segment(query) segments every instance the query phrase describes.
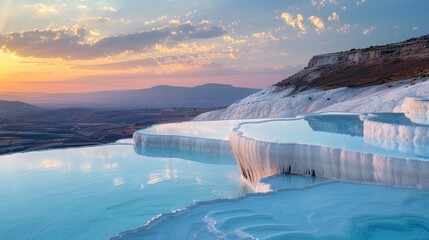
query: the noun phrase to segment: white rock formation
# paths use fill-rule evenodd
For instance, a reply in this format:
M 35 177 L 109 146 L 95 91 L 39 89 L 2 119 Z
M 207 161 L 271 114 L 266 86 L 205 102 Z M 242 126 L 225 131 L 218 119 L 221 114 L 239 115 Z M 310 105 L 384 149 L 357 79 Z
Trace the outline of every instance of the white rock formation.
M 401 111 L 405 113 L 406 115 L 411 121 L 416 123 L 429 125 L 429 100 L 427 99 L 422 99 L 410 97 L 406 97 L 401 106 Z M 429 97 L 429 93 L 425 96 L 425 97 Z
M 136 151 L 143 153 L 145 147 L 158 148 L 172 148 L 184 150 L 188 150 L 207 153 L 212 152 L 230 153 L 231 149 L 229 141 L 229 135 L 233 128 L 244 120 L 227 120 L 225 121 L 191 121 L 178 123 L 160 124 L 144 129 L 136 131 L 133 136 L 134 144 L 137 145 Z M 252 120 L 245 120 L 249 122 L 262 121 L 257 119 Z
M 258 139 L 247 137 L 239 128 L 231 133 L 230 138 L 232 149 L 244 177 L 253 186 L 257 186 L 258 182 L 263 178 L 277 174 L 284 173 L 313 175 L 330 179 L 339 179 L 355 181 L 372 182 L 384 184 L 429 189 L 429 161 L 410 157 L 391 156 L 387 154 L 381 154 L 368 151 L 361 151 L 353 150 L 353 145 L 348 149 L 339 148 L 330 146 L 312 145 L 304 142 L 298 143 L 287 143 L 271 142 L 264 139 Z
M 357 88 L 339 88 L 328 90 L 312 89 L 306 90 L 295 95 L 293 92 L 295 88 L 291 86 L 282 91 L 278 91 L 275 85 L 245 98 L 224 109 L 206 113 L 199 115 L 196 120 L 240 119 L 253 118 L 267 118 L 294 117 L 305 114 L 327 112 L 354 112 L 359 113 L 382 112 L 402 112 L 404 107 L 398 106 L 402 104 L 406 97 L 419 97 L 421 98 L 429 96 L 429 77 L 418 80 L 410 79 L 386 84 Z
M 208 154 L 212 152 L 234 153 L 243 177 L 250 185 L 257 187 L 260 180 L 266 177 L 281 173 L 313 175 L 330 179 L 340 179 L 356 181 L 363 181 L 394 185 L 429 189 L 429 161 L 425 160 L 429 155 L 429 126 L 415 124 L 411 122 L 401 114 L 383 114 L 363 116 L 348 114 L 333 115 L 324 114 L 306 117 L 302 120 L 285 119 L 205 121 L 195 121 L 180 123 L 157 125 L 153 127 L 136 132 L 134 138 L 136 151 L 142 154 L 169 154 L 168 149 L 182 149 L 184 156 L 198 158 L 205 157 L 197 152 Z M 157 148 L 162 151 L 145 152 L 146 147 Z M 270 128 L 278 126 L 279 130 Z M 257 126 L 250 129 L 246 126 Z M 238 125 L 237 129 L 231 130 Z M 343 126 L 345 122 L 347 127 Z
M 393 120 L 384 116 L 389 114 L 370 116 L 364 120 L 364 140 L 367 144 L 385 149 L 408 153 L 414 153 L 415 155 L 429 158 L 429 126 L 425 125 L 416 124 L 405 118 L 403 119 L 394 118 Z M 405 104 L 408 108 L 411 105 Z

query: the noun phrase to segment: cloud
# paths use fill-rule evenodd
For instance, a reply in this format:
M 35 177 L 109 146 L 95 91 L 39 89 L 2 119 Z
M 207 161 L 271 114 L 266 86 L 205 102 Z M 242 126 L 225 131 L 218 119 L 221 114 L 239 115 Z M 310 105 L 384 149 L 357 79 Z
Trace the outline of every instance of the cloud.
M 314 8 L 315 7 L 319 7 L 317 8 L 324 7 L 327 3 L 332 4 L 336 4 L 336 0 L 311 0 L 311 2 Z
M 180 71 L 163 72 L 157 73 L 152 71 L 148 72 L 127 72 L 119 74 L 104 74 L 92 75 L 79 77 L 76 79 L 80 79 L 84 82 L 90 80 L 99 80 L 104 81 L 117 80 L 136 79 L 140 80 L 146 78 L 155 78 L 174 77 L 174 79 L 179 78 L 204 77 L 204 78 L 209 77 L 227 76 L 236 75 L 240 75 L 246 73 L 241 70 L 234 68 L 230 67 L 226 67 L 220 64 L 216 63 L 208 63 L 199 65 L 191 66 L 187 68 Z M 127 61 L 124 65 L 131 64 L 135 64 Z M 151 64 L 153 63 L 152 60 L 146 60 Z
M 225 35 L 224 37 L 223 35 L 223 39 L 225 42 L 229 42 L 235 44 L 241 44 L 246 42 L 246 40 L 242 39 L 236 39 L 231 36 L 227 35 Z
M 359 5 L 357 6 L 361 5 L 365 3 L 365 0 L 357 0 L 356 3 L 356 5 Z
M 345 24 L 343 25 L 336 29 L 338 30 L 335 30 L 339 33 L 341 33 L 345 34 L 349 32 L 350 32 L 351 25 L 349 24 Z
M 294 17 L 291 13 L 283 12 L 281 16 L 281 20 L 282 18 L 288 26 L 289 25 L 300 30 L 297 36 L 301 36 L 307 34 L 307 27 L 303 24 L 304 18 L 302 14 L 297 14 L 296 18 L 294 18 Z M 325 25 L 322 19 L 316 16 L 311 16 L 307 19 L 316 27 L 316 32 L 319 34 L 325 30 Z
M 166 17 L 168 16 L 164 15 L 160 17 L 155 19 L 145 21 L 144 24 L 147 25 L 154 24 L 156 23 L 165 21 L 168 18 Z
M 36 3 L 34 4 L 27 4 L 23 6 L 26 8 L 32 9 L 34 10 L 39 14 L 43 15 L 50 14 L 56 14 L 59 12 L 58 7 L 57 5 L 49 5 L 40 3 Z
M 334 12 L 328 17 L 328 21 L 333 22 L 339 21 L 340 17 L 336 12 Z
M 75 7 L 77 8 L 75 9 L 82 10 L 88 10 L 88 7 L 85 5 L 79 5 Z
M 173 19 L 169 21 L 170 24 L 175 25 L 180 25 L 180 20 L 176 19 Z
M 363 29 L 362 34 L 364 35 L 368 35 L 373 31 L 375 30 L 375 27 L 371 26 L 372 27 Z
M 311 16 L 307 19 L 316 27 L 316 31 L 318 34 L 324 31 L 325 30 L 325 26 L 323 20 L 320 18 L 315 16 Z
M 39 30 L 17 33 L 18 32 L 0 35 L 0 50 L 4 52 L 12 52 L 24 57 L 54 58 L 71 59 L 92 59 L 111 56 L 126 52 L 138 52 L 143 51 L 159 43 L 172 44 L 188 40 L 197 39 L 206 39 L 218 37 L 223 35 L 227 32 L 223 27 L 205 24 L 191 24 L 188 23 L 175 26 L 168 26 L 156 29 L 130 34 L 112 36 L 94 40 L 93 34 L 85 28 L 78 27 L 55 29 Z
M 194 63 L 195 64 L 200 56 L 196 54 L 192 54 L 190 55 L 180 55 L 161 57 L 154 57 L 146 58 L 135 60 L 119 62 L 103 64 L 91 65 L 77 65 L 72 68 L 78 69 L 101 70 L 111 70 L 109 71 L 124 70 L 138 69 L 156 66 L 162 66 L 172 64 L 190 64 Z
M 104 6 L 99 9 L 110 12 L 117 12 L 117 9 L 111 6 Z
M 273 35 L 272 33 L 268 32 L 258 32 L 253 34 L 252 33 L 252 37 L 256 38 L 257 39 L 264 39 L 274 41 L 280 40 L 274 36 Z
M 140 80 L 146 78 L 163 78 L 168 77 L 181 78 L 204 77 L 202 78 L 211 77 L 231 76 L 238 75 L 248 75 L 271 74 L 278 74 L 282 77 L 295 73 L 303 69 L 306 65 L 289 65 L 278 67 L 274 67 L 259 69 L 241 69 L 233 67 L 225 66 L 221 64 L 210 62 L 212 63 L 201 64 L 190 67 L 181 71 L 165 72 L 160 73 L 148 72 L 128 72 L 120 74 L 104 74 L 94 75 L 79 77 L 76 79 L 80 79 L 84 82 L 90 80 L 99 80 L 106 81 L 113 80 L 136 79 Z
M 82 24 L 87 27 L 96 25 L 99 27 L 104 27 L 99 25 L 121 25 L 130 24 L 131 22 L 131 20 L 122 18 L 117 19 L 119 18 L 101 17 L 102 16 L 98 17 L 81 17 L 77 19 L 72 19 L 70 20 L 79 24 L 79 25 L 83 25 Z
M 303 15 L 299 14 L 298 13 L 296 18 L 295 19 L 291 13 L 283 12 L 285 13 L 282 13 L 281 17 L 286 23 L 288 25 L 292 26 L 293 28 L 297 28 L 300 30 L 299 35 L 305 35 L 307 32 L 307 30 L 303 23 L 302 24 L 304 17 L 303 19 Z
M 420 27 L 416 26 L 415 26 L 411 29 L 414 31 L 415 31 Z
M 86 23 L 90 24 L 99 23 L 106 24 L 112 21 L 112 19 L 108 17 L 83 17 L 79 19 L 73 19 L 73 21 L 81 23 Z

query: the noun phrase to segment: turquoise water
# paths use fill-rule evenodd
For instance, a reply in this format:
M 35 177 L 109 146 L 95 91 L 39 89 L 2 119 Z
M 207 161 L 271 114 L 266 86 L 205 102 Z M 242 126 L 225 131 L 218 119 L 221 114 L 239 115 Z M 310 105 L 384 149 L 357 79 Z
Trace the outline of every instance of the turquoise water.
M 87 240 L 108 239 L 122 232 L 140 227 L 159 215 L 182 209 L 201 201 L 239 197 L 249 192 L 248 187 L 240 183 L 239 170 L 232 155 L 226 154 L 200 153 L 174 149 L 148 149 L 142 150 L 132 145 L 115 144 L 102 146 L 75 148 L 8 155 L 0 157 L 0 239 L 27 240 L 56 240 L 60 239 Z M 270 191 L 286 186 L 303 186 L 316 183 L 324 180 L 299 176 L 283 176 L 265 179 L 263 191 Z
M 284 143 L 294 143 L 344 149 L 359 152 L 378 154 L 384 156 L 420 159 L 418 160 L 429 161 L 429 156 L 422 155 L 421 152 L 429 152 L 429 145 L 419 145 L 418 148 L 412 143 L 408 143 L 405 141 L 389 141 L 390 144 L 384 144 L 390 148 L 384 148 L 382 144 L 375 144 L 364 139 L 363 124 L 358 115 L 334 115 L 330 114 L 328 115 L 310 116 L 303 119 L 293 120 L 287 119 L 273 120 L 257 123 L 242 124 L 239 131 L 243 133 L 243 136 L 258 140 L 269 142 Z M 405 122 L 403 114 L 379 114 L 385 116 L 384 120 L 388 119 L 391 122 Z
M 160 239 L 260 239 L 273 239 L 338 240 L 348 239 L 357 240 L 400 240 L 404 239 L 423 240 L 429 239 L 429 191 L 421 191 L 413 189 L 394 188 L 371 185 L 334 182 L 323 182 L 319 184 L 302 188 L 294 188 L 282 190 L 276 193 L 257 195 L 252 195 L 236 200 L 225 200 L 203 203 L 186 211 L 163 216 L 150 224 L 135 231 L 125 233 L 113 240 Z
M 246 193 L 247 189 L 241 186 L 239 171 L 231 155 L 211 155 L 213 163 L 192 161 L 182 158 L 162 158 L 142 156 L 135 153 L 132 145 L 107 145 L 103 146 L 77 148 L 0 156 L 0 239 L 15 240 L 57 240 L 61 239 L 86 240 L 106 239 L 120 232 L 145 225 L 147 221 L 161 213 L 165 213 L 186 207 L 198 201 L 225 198 L 233 198 Z
M 206 153 L 175 149 L 145 148 L 131 145 L 129 139 L 112 145 L 34 152 L 0 156 L 0 239 L 23 240 L 45 240 L 152 239 L 365 239 L 429 239 L 429 191 L 362 184 L 345 183 L 310 177 L 289 175 L 274 176 L 261 181 L 255 189 L 250 189 L 240 181 L 240 172 L 232 154 Z M 261 140 L 319 145 L 373 152 L 391 156 L 416 157 L 414 153 L 385 149 L 369 145 L 363 141 L 363 124 L 357 115 L 319 115 L 295 121 L 284 120 L 242 125 L 243 134 Z M 238 121 L 227 121 L 224 127 L 219 120 L 210 129 L 210 122 L 198 122 L 174 125 L 170 123 L 166 129 L 157 127 L 157 133 L 204 137 L 226 140 L 228 133 Z M 191 132 L 186 129 L 192 125 Z

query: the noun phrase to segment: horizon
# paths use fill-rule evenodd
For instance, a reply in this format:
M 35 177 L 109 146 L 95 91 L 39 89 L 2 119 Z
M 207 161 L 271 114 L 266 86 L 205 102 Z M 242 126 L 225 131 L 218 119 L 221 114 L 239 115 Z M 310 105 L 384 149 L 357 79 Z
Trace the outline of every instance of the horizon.
M 146 90 L 158 87 L 169 87 L 188 88 L 192 88 L 199 87 L 207 85 L 221 85 L 230 86 L 236 88 L 242 88 L 253 89 L 262 90 L 262 88 L 256 88 L 246 87 L 234 86 L 233 84 L 225 83 L 226 84 L 218 83 L 213 83 L 207 82 L 209 83 L 198 84 L 200 85 L 189 86 L 169 85 L 165 85 L 163 84 L 145 88 L 126 89 L 122 89 L 104 90 L 99 91 L 77 92 L 21 92 L 5 91 L 1 91 L 0 89 L 0 94 L 24 94 L 22 95 L 29 94 L 44 94 L 48 95 L 63 94 L 89 94 L 93 93 L 110 92 L 120 92 L 133 91 Z
M 425 10 L 429 8 L 429 1 L 417 0 L 411 4 L 404 0 L 391 1 L 387 4 L 380 1 L 369 0 L 347 1 L 338 0 L 274 1 L 241 0 L 233 1 L 220 0 L 212 1 L 175 0 L 149 1 L 78 1 L 62 0 L 18 1 L 4 0 L 0 5 L 0 92 L 41 93 L 85 93 L 105 91 L 121 91 L 145 89 L 161 85 L 184 87 L 191 87 L 212 83 L 262 89 L 280 81 L 304 68 L 312 56 L 327 53 L 404 41 L 411 38 L 429 34 L 428 17 Z M 237 9 L 245 10 L 237 13 Z

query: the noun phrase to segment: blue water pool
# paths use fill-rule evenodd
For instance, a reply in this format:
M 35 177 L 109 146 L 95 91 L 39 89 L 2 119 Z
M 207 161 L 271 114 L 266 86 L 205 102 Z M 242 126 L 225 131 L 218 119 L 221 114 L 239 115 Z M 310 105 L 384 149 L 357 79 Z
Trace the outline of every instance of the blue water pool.
M 366 138 L 365 133 L 364 124 L 361 116 L 354 114 L 327 114 L 325 115 L 319 115 L 309 116 L 302 119 L 286 119 L 270 120 L 259 123 L 245 123 L 241 125 L 239 131 L 243 132 L 243 136 L 254 139 L 267 142 L 284 143 L 289 143 L 319 146 L 350 150 L 358 152 L 378 154 L 384 156 L 418 159 L 424 161 L 429 161 L 429 132 L 425 134 L 424 142 L 418 145 L 412 142 L 414 136 L 410 137 L 410 143 L 408 139 L 400 140 L 392 140 L 381 138 Z M 388 133 L 385 135 L 403 135 L 406 130 L 414 126 L 419 125 L 411 122 L 402 114 L 378 114 L 378 116 L 371 118 L 382 123 L 392 123 L 402 125 L 401 132 L 396 132 Z M 386 129 L 383 133 L 390 130 Z
M 426 187 L 428 163 L 426 137 L 426 127 L 407 122 L 403 115 L 383 115 L 369 126 L 374 130 L 379 122 L 383 125 L 377 135 L 369 135 L 361 116 L 352 114 L 311 116 L 296 120 L 281 119 L 244 124 L 236 131 L 242 131 L 242 136 L 229 132 L 243 121 L 192 122 L 162 125 L 139 131 L 135 137 L 143 142 L 156 135 L 155 147 L 148 147 L 143 144 L 133 145 L 130 138 L 111 145 L 23 153 L 0 156 L 0 239 L 27 240 L 181 239 L 398 239 L 429 239 L 429 192 Z M 373 184 L 331 180 L 307 176 L 287 175 L 272 175 L 285 172 L 321 176 L 331 179 L 354 180 L 404 186 L 421 186 L 424 190 L 384 186 Z M 401 124 L 410 125 L 400 130 L 405 140 L 410 133 L 420 137 L 408 143 L 396 138 L 380 141 L 376 137 L 397 136 L 391 133 Z M 217 141 L 233 145 L 237 160 L 231 153 L 216 152 Z M 214 151 L 200 151 L 184 146 L 190 143 L 197 143 Z M 240 173 L 257 176 L 251 181 Z M 324 156 L 336 156 L 340 161 L 332 161 Z M 357 151 L 352 154 L 344 154 L 343 149 Z M 366 157 L 365 153 L 388 157 Z M 408 179 L 412 184 L 400 184 Z M 321 158 L 320 162 L 313 162 L 316 157 Z M 281 166 L 288 159 L 289 166 Z M 198 137 L 200 142 L 189 140 Z M 282 154 L 285 149 L 291 151 Z
M 253 195 L 236 200 L 224 200 L 202 203 L 195 207 L 179 212 L 162 216 L 145 227 L 124 233 L 113 240 L 162 239 L 255 239 L 286 240 L 290 239 L 321 240 L 338 240 L 342 239 L 363 240 L 399 240 L 403 239 L 424 240 L 429 239 L 429 191 L 421 191 L 413 189 L 396 188 L 362 184 L 353 184 L 337 182 L 326 182 L 306 187 L 285 189 L 275 193 Z
M 75 148 L 69 149 L 37 152 L 0 156 L 0 239 L 16 240 L 31 239 L 56 240 L 60 239 L 87 240 L 107 239 L 117 233 L 144 225 L 147 221 L 161 213 L 167 213 L 190 205 L 198 201 L 222 198 L 233 198 L 246 193 L 246 188 L 240 186 L 240 175 L 232 155 L 211 155 L 211 163 L 202 161 L 198 162 L 184 158 L 149 157 L 136 154 L 132 145 L 107 145 L 106 146 Z

